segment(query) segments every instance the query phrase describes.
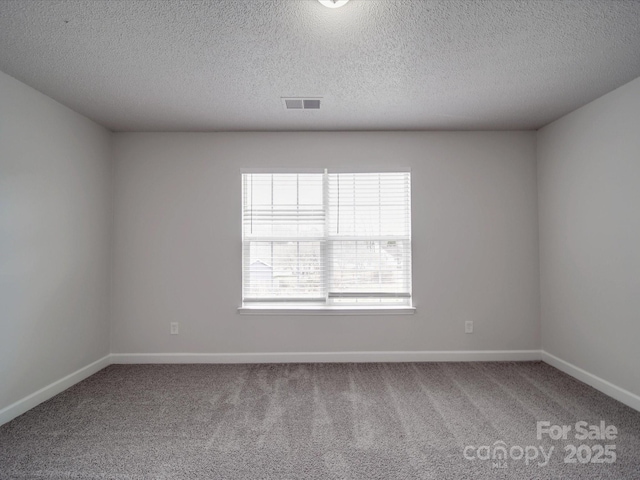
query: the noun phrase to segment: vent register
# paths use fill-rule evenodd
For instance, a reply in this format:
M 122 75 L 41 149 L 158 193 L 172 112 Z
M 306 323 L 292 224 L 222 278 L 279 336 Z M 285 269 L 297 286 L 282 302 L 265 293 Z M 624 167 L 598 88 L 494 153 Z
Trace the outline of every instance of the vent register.
M 290 110 L 316 110 L 320 109 L 321 98 L 288 98 L 282 97 L 285 109 Z

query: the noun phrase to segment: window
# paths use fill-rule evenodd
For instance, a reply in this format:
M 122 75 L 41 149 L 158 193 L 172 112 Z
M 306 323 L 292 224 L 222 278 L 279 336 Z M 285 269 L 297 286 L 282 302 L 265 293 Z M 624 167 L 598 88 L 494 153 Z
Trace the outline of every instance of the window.
M 401 310 L 411 306 L 411 239 L 410 172 L 343 173 L 324 171 L 314 172 L 271 172 L 242 173 L 243 306 L 242 311 L 275 309 L 348 310 Z

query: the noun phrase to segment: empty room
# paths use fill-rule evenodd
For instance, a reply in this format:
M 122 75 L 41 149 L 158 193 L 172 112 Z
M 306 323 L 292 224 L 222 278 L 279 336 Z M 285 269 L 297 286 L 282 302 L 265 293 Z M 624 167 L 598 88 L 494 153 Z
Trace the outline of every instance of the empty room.
M 393 479 L 640 479 L 640 0 L 0 0 L 0 479 Z

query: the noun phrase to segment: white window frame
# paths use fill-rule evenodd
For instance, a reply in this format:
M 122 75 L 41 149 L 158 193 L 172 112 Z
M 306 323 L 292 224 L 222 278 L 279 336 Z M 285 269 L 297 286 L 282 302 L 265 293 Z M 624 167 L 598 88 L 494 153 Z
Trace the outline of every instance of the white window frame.
M 329 190 L 328 173 L 384 173 L 385 169 L 357 170 L 331 170 L 323 169 L 273 168 L 271 169 L 241 169 L 241 179 L 243 174 L 276 174 L 315 173 L 324 175 L 323 184 L 323 203 L 327 228 L 322 238 L 305 238 L 305 240 L 318 240 L 322 242 L 321 256 L 325 277 L 324 284 L 325 296 L 312 299 L 306 299 L 302 302 L 295 298 L 265 298 L 257 300 L 247 301 L 243 300 L 241 306 L 237 308 L 238 313 L 245 315 L 387 315 L 410 314 L 415 313 L 416 309 L 412 302 L 412 276 L 409 270 L 408 293 L 395 294 L 391 293 L 344 293 L 330 292 L 330 280 L 329 261 L 330 255 L 327 250 L 332 244 L 332 240 L 350 240 L 343 237 L 332 236 L 328 232 L 329 210 L 328 188 Z M 408 303 L 399 305 L 391 305 L 376 303 L 359 303 L 355 305 L 345 305 L 336 303 L 334 299 L 351 297 L 360 298 L 365 298 L 369 296 L 378 300 L 382 298 L 408 298 Z M 246 262 L 250 260 L 245 256 L 243 244 L 242 253 L 242 295 L 244 298 Z M 410 172 L 409 168 L 393 168 L 385 171 L 402 172 Z M 241 198 L 241 208 L 244 207 L 244 198 Z M 409 234 L 409 245 L 411 245 L 411 239 Z M 360 236 L 356 240 L 363 240 Z M 241 240 L 244 241 L 244 233 Z

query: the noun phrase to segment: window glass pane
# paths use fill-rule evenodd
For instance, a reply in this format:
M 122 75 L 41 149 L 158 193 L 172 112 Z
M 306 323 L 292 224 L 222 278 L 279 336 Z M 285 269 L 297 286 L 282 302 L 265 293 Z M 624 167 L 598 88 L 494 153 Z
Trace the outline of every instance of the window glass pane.
M 331 292 L 392 293 L 400 293 L 409 292 L 408 286 L 410 271 L 410 254 L 407 241 L 396 241 L 392 240 L 372 241 L 331 241 L 330 247 L 332 279 Z
M 274 237 L 313 237 L 320 238 L 324 236 L 325 220 L 325 213 L 323 204 L 322 185 L 323 178 L 322 174 L 244 174 L 244 194 L 243 225 L 245 238 Z M 298 203 L 302 199 L 304 203 Z
M 324 296 L 323 275 L 323 269 L 321 261 L 321 254 L 322 242 L 290 241 L 292 242 L 251 242 L 245 246 L 245 251 L 244 292 L 245 298 L 318 298 Z
M 329 204 L 330 234 L 344 236 L 410 235 L 410 177 L 408 171 L 399 173 L 347 174 L 329 174 Z

